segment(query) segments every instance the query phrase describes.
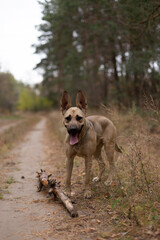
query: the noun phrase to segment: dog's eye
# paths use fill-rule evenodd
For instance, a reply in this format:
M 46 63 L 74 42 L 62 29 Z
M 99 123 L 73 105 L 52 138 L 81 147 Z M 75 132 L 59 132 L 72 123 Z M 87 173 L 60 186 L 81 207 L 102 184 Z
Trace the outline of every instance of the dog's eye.
M 77 121 L 81 121 L 83 117 L 77 115 L 76 118 Z
M 66 117 L 65 120 L 69 122 L 71 119 L 71 115 L 70 115 Z

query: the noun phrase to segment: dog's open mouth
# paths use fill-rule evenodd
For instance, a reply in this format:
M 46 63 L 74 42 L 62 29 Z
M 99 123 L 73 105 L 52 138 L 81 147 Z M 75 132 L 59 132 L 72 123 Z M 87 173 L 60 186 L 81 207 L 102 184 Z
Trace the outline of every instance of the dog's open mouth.
M 82 129 L 84 125 L 83 125 L 78 128 L 73 126 L 68 129 L 67 128 L 69 135 L 69 141 L 70 145 L 74 145 L 78 143 L 79 141 L 79 134 L 80 134 Z
M 68 135 L 70 136 L 70 145 L 74 145 L 78 143 L 79 139 L 78 138 L 78 133 L 76 133 Z

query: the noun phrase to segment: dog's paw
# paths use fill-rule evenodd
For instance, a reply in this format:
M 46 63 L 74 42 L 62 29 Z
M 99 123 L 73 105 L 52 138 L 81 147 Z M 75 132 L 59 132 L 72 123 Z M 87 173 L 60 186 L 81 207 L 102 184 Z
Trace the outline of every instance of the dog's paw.
M 66 188 L 64 192 L 66 196 L 71 197 L 71 190 L 67 189 Z
M 92 195 L 91 190 L 85 190 L 84 195 L 84 197 L 88 199 L 92 197 Z
M 104 183 L 105 186 L 110 186 L 112 184 L 114 175 L 115 175 L 115 170 L 112 170 L 109 174 L 107 179 Z
M 108 181 L 108 180 L 104 182 L 105 187 L 106 186 L 110 186 L 112 183 L 112 181 Z
M 109 177 L 104 183 L 105 186 L 110 186 L 112 183 L 112 177 Z
M 92 182 L 96 183 L 100 181 L 100 179 L 97 175 L 97 177 L 94 177 L 92 180 Z

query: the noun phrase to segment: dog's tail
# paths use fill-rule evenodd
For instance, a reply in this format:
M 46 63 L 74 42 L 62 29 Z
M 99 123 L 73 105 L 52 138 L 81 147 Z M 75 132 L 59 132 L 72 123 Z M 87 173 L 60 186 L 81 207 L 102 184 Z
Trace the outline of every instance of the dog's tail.
M 121 147 L 123 146 L 118 146 L 117 142 L 115 145 L 115 150 L 118 152 L 123 153 L 124 151 L 125 150 Z

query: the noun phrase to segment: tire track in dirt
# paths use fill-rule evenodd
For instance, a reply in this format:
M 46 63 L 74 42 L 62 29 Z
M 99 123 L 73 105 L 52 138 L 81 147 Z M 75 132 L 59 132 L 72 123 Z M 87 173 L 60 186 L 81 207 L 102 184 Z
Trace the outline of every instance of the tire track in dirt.
M 40 235 L 42 231 L 47 233 L 49 226 L 49 220 L 52 216 L 53 211 L 55 211 L 58 206 L 53 206 L 50 201 L 46 199 L 44 195 L 36 192 L 37 181 L 35 177 L 36 175 L 36 171 L 40 169 L 42 166 L 46 156 L 45 153 L 45 143 L 44 136 L 46 125 L 46 120 L 44 117 L 32 130 L 25 138 L 23 142 L 14 150 L 11 152 L 14 157 L 13 162 L 17 163 L 9 171 L 7 178 L 12 177 L 14 180 L 14 182 L 8 186 L 9 194 L 4 194 L 4 199 L 0 201 L 0 207 L 1 211 L 0 220 L 0 240 L 22 240 L 35 239 L 33 240 L 46 239 Z M 15 166 L 17 168 L 15 171 Z

